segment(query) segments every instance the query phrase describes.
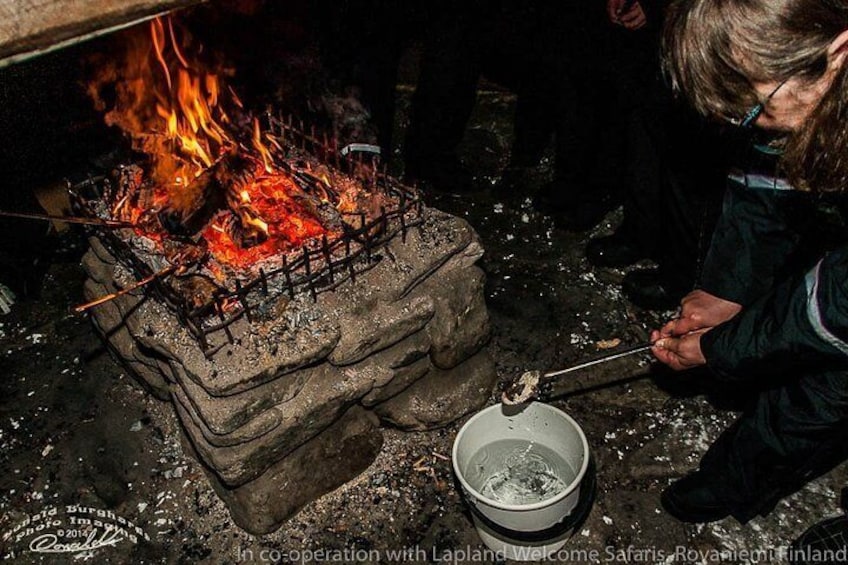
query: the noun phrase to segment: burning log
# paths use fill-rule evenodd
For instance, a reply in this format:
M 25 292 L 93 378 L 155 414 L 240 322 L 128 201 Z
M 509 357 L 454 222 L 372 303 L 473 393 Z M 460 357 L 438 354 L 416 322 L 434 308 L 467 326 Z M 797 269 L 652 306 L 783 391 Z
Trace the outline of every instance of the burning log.
M 222 229 L 232 241 L 236 243 L 240 248 L 245 249 L 259 245 L 268 239 L 267 226 L 252 210 L 249 206 L 241 206 L 237 212 L 227 212 L 224 218 L 218 222 Z
M 203 229 L 217 212 L 225 207 L 227 203 L 225 191 L 226 181 L 234 168 L 243 166 L 243 159 L 233 152 L 226 154 L 212 166 L 205 170 L 188 185 L 170 189 L 168 203 L 157 214 L 162 228 L 173 235 L 194 236 Z
M 333 205 L 327 202 L 322 201 L 308 194 L 303 193 L 299 194 L 292 194 L 292 200 L 298 205 L 308 214 L 319 221 L 326 229 L 333 231 L 341 231 L 344 227 L 344 223 L 342 217 Z
M 313 170 L 309 164 L 303 161 L 298 161 L 291 163 L 282 160 L 279 164 L 280 169 L 290 175 L 298 187 L 303 193 L 335 206 L 340 202 L 340 195 L 332 185 L 330 180 L 331 176 L 329 169 L 325 166 L 320 166 Z
M 225 222 L 230 226 L 228 232 L 235 243 L 242 248 L 252 247 L 267 240 L 267 226 L 245 196 L 245 188 L 254 180 L 257 163 L 233 149 L 203 172 L 187 186 L 170 190 L 169 204 L 158 212 L 158 218 L 163 229 L 172 234 L 194 237 L 206 227 L 219 212 L 229 207 L 233 213 Z
M 208 248 L 204 240 L 199 240 L 196 244 L 192 244 L 184 242 L 170 241 L 166 240 L 163 244 L 165 258 L 171 265 L 176 266 L 182 271 L 186 271 L 191 267 L 202 263 L 208 256 Z

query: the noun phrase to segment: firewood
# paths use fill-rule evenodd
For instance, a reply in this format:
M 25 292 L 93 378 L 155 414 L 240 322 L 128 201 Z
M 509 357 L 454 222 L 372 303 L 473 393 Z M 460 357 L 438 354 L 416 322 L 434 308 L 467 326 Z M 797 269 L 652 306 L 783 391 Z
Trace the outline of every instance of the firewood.
M 210 167 L 205 170 L 185 187 L 175 187 L 169 190 L 169 204 L 158 212 L 159 221 L 164 230 L 174 235 L 194 237 L 205 227 L 218 211 L 226 208 L 229 200 L 227 193 L 244 185 L 253 174 L 255 163 L 231 150 Z
M 237 210 L 226 213 L 226 217 L 220 222 L 224 230 L 233 242 L 241 249 L 247 249 L 260 244 L 267 240 L 268 235 L 266 231 L 247 221 L 250 218 L 257 218 L 258 216 L 252 208 L 246 205 L 242 205 Z

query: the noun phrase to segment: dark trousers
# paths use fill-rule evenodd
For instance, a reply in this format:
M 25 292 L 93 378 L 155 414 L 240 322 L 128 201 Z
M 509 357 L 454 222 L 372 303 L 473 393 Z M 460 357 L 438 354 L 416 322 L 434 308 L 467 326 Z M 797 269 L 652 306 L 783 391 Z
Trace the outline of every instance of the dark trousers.
M 697 276 L 700 261 L 708 246 L 720 208 L 729 156 L 724 155 L 721 145 L 723 139 L 713 127 L 701 121 L 690 109 L 679 106 L 667 98 L 667 103 L 657 108 L 646 106 L 634 112 L 627 127 L 628 154 L 626 168 L 628 187 L 623 196 L 624 216 L 620 233 L 657 262 L 666 282 L 673 288 L 692 289 Z M 662 100 L 661 93 L 653 100 Z
M 554 141 L 554 175 L 563 192 L 560 199 L 567 204 L 585 197 L 584 188 L 594 183 L 596 155 L 600 146 L 598 118 L 612 103 L 611 89 L 598 78 L 599 71 L 606 63 L 598 53 L 603 50 L 604 32 L 607 26 L 601 6 L 590 3 L 533 2 L 513 9 L 528 12 L 522 17 L 504 18 L 493 36 L 498 38 L 498 45 L 492 45 L 490 51 L 500 49 L 499 62 L 511 59 L 512 78 L 502 81 L 516 91 L 515 132 L 510 165 L 517 167 L 530 167 L 538 165 L 552 137 Z M 487 69 L 485 73 L 498 81 L 494 70 Z M 500 41 L 503 37 L 512 38 L 509 42 Z
M 476 99 L 476 88 L 480 73 L 481 42 L 480 31 L 474 17 L 478 13 L 476 5 L 472 4 L 462 8 L 438 13 L 428 25 L 418 82 L 413 98 L 409 126 L 406 133 L 405 156 L 407 173 L 414 177 L 423 169 L 439 161 L 456 158 L 457 148 L 461 142 Z
M 598 125 L 611 133 L 601 146 L 606 148 L 595 167 L 607 176 L 607 182 L 618 184 L 624 212 L 620 235 L 641 253 L 657 262 L 667 289 L 684 292 L 693 288 L 701 258 L 708 245 L 720 207 L 728 165 L 739 149 L 737 140 L 730 141 L 715 125 L 700 117 L 684 103 L 675 99 L 660 70 L 659 25 L 634 32 L 607 25 L 597 56 L 604 61 L 586 72 L 587 76 L 595 75 L 600 84 L 608 84 L 614 98 L 598 121 Z
M 715 487 L 737 520 L 744 523 L 759 514 L 768 513 L 782 497 L 794 492 L 807 482 L 828 471 L 848 457 L 848 370 L 822 372 L 803 376 L 785 384 L 760 393 L 754 407 L 742 415 L 710 448 L 701 461 L 701 470 L 715 478 Z
M 470 3 L 438 15 L 427 28 L 417 88 L 413 100 L 405 147 L 407 169 L 412 172 L 433 162 L 454 159 L 476 100 L 476 88 L 481 75 L 506 86 L 518 94 L 512 165 L 531 166 L 538 164 L 553 134 L 556 141 L 556 177 L 577 187 L 585 184 L 590 144 L 587 140 L 594 111 L 585 100 L 599 97 L 599 89 L 593 77 L 596 59 L 591 57 L 597 49 L 597 34 L 586 30 L 599 30 L 601 9 L 591 3 L 546 1 L 529 3 L 502 0 L 494 3 Z

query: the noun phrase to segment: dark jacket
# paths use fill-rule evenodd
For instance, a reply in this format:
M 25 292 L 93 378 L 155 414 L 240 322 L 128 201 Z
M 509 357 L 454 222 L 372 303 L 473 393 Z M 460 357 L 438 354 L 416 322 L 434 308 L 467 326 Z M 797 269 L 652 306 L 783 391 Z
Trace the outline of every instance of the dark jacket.
M 719 375 L 727 378 L 776 377 L 792 371 L 848 368 L 848 245 L 844 245 L 844 224 L 838 214 L 842 202 L 824 202 L 810 194 L 796 191 L 784 180 L 775 175 L 775 157 L 760 150 L 758 164 L 730 174 L 723 208 L 704 267 L 701 286 L 706 292 L 743 305 L 743 311 L 733 319 L 711 330 L 701 338 L 701 347 L 709 367 Z M 830 219 L 843 230 L 841 234 L 828 229 Z

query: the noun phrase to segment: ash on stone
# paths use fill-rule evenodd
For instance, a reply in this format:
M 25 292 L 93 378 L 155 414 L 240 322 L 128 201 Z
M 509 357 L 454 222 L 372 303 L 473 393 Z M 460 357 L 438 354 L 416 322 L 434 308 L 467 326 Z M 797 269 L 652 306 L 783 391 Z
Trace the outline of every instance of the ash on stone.
M 490 329 L 483 295 L 485 276 L 476 263 L 483 251 L 473 230 L 464 220 L 425 207 L 420 225 L 409 228 L 405 242 L 397 236 L 387 243 L 395 260 L 379 262 L 366 272 L 314 297 L 303 294 L 266 306 L 275 315 L 249 322 L 244 316 L 228 326 L 232 340 L 211 342 L 219 348 L 209 356 L 168 306 L 142 291 L 127 294 L 91 310 L 92 320 L 126 369 L 159 398 L 169 399 L 183 428 L 185 448 L 202 462 L 207 475 L 239 526 L 255 534 L 273 531 L 302 506 L 357 475 L 374 460 L 381 442 L 380 424 L 415 430 L 441 427 L 484 405 L 498 376 L 485 347 Z M 94 238 L 83 263 L 88 276 L 86 295 L 96 298 L 133 283 L 99 239 Z M 333 470 L 316 474 L 318 468 Z

